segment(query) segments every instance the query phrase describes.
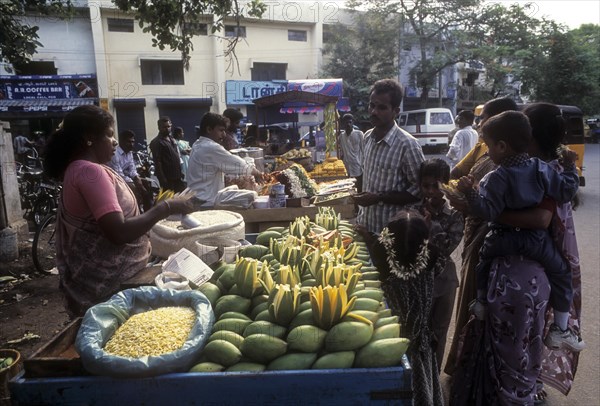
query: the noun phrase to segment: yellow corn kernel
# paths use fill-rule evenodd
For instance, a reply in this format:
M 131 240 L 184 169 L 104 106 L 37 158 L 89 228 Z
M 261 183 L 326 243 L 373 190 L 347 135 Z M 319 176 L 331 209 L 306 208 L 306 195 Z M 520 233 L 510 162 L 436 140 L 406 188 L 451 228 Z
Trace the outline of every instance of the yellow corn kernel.
M 172 352 L 182 347 L 189 335 L 196 319 L 195 310 L 185 307 L 164 307 L 131 316 L 124 324 L 120 326 L 104 347 L 105 351 L 113 355 L 134 358 L 139 358 L 145 356 L 156 356 Z

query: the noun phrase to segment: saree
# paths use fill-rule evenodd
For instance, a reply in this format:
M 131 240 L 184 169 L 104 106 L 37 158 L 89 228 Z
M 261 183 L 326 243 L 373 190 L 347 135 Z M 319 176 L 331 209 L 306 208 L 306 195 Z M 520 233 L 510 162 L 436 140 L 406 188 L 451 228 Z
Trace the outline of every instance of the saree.
M 66 308 L 73 315 L 82 315 L 91 306 L 107 299 L 113 294 L 119 292 L 121 283 L 145 268 L 151 249 L 148 236 L 144 235 L 129 243 L 117 245 L 109 241 L 103 234 L 97 222 L 91 215 L 87 218 L 80 218 L 68 213 L 61 199 L 57 214 L 56 233 L 57 267 L 59 271 L 59 286 L 64 296 Z M 111 169 L 103 165 L 104 169 L 109 172 L 115 183 L 115 191 L 125 219 L 139 215 L 139 209 L 134 194 L 122 178 Z
M 536 391 L 536 382 L 541 371 L 545 317 L 550 291 L 550 285 L 543 269 L 537 262 L 514 256 L 495 259 L 491 269 L 487 295 L 487 313 L 485 321 L 480 321 L 472 317 L 464 328 L 459 340 L 456 368 L 454 372 L 449 404 L 458 406 L 473 405 L 533 405 Z
M 459 288 L 457 298 L 457 307 L 455 319 L 455 332 L 449 352 L 444 371 L 447 374 L 452 375 L 456 361 L 458 341 L 461 332 L 469 319 L 469 305 L 472 300 L 475 299 L 477 294 L 475 268 L 479 261 L 479 252 L 485 237 L 489 230 L 487 222 L 481 218 L 468 214 L 465 218 L 465 225 L 463 241 L 462 266 L 460 276 Z M 471 169 L 470 174 L 473 175 L 477 183 L 489 172 L 496 167 L 487 154 L 480 157 L 480 158 Z
M 558 206 L 550 227 L 550 231 L 552 238 L 569 265 L 572 273 L 573 300 L 571 304 L 569 319 L 569 325 L 575 332 L 580 332 L 581 324 L 582 291 L 580 262 L 577 241 L 575 232 L 572 207 L 571 202 Z M 579 359 L 579 353 L 563 350 L 553 350 L 543 347 L 542 368 L 539 380 L 566 395 L 570 392 L 576 373 Z M 549 305 L 546 314 L 546 331 L 551 324 L 553 317 L 553 310 Z M 557 160 L 548 163 L 559 171 L 563 171 Z

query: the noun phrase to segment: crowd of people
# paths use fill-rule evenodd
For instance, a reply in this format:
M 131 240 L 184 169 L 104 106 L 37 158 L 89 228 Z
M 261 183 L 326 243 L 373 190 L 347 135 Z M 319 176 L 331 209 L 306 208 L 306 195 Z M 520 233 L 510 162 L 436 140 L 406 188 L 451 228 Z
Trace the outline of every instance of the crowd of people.
M 565 134 L 565 124 L 556 105 L 544 103 L 529 104 L 521 113 L 512 99 L 494 99 L 485 103 L 477 130 L 473 129 L 474 112 L 464 110 L 456 118 L 457 127 L 448 152 L 453 168 L 443 159 L 426 160 L 418 141 L 396 124 L 404 89 L 394 79 L 376 81 L 369 94 L 368 111 L 373 128 L 364 134 L 353 126 L 353 115 L 343 115 L 338 136 L 340 153 L 350 175 L 357 179 L 358 193 L 352 197 L 359 210 L 355 228 L 366 240 L 374 263 L 379 268 L 387 304 L 400 319 L 404 335 L 412 340 L 408 350 L 413 369 L 413 401 L 415 405 L 444 405 L 440 376 L 445 358 L 444 371 L 451 376 L 450 405 L 533 404 L 544 400 L 546 383 L 567 394 L 575 377 L 579 353 L 586 346 L 580 336 L 581 292 L 579 261 L 572 215 L 572 202 L 579 184 L 574 164 L 575 154 L 567 149 L 557 152 Z M 76 316 L 117 291 L 121 283 L 144 268 L 151 252 L 147 232 L 156 222 L 173 214 L 188 214 L 202 206 L 211 207 L 224 187 L 224 174 L 254 176 L 260 181 L 264 175 L 250 162 L 229 152 L 237 146 L 235 134 L 242 116 L 238 110 L 227 109 L 223 115 L 208 112 L 202 117 L 197 139 L 191 146 L 167 116 L 157 120 L 158 134 L 150 143 L 160 187 L 182 193 L 153 206 L 130 157 L 136 134 L 124 130 L 115 141 L 113 115 L 97 106 L 80 106 L 68 113 L 59 129 L 51 135 L 45 148 L 45 173 L 64 182 L 57 221 L 57 265 L 68 310 Z M 445 345 L 456 301 L 455 329 L 447 357 Z M 453 179 L 458 180 L 458 194 L 446 194 L 441 186 Z M 450 255 L 463 241 L 462 262 L 456 265 Z

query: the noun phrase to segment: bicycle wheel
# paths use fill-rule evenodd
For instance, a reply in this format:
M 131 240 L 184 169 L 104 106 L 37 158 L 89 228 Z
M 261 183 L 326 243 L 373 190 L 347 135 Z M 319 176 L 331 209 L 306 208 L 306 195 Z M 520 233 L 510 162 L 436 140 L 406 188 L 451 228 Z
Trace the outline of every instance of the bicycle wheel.
M 33 213 L 32 217 L 36 226 L 39 226 L 44 219 L 53 212 L 56 206 L 54 199 L 48 195 L 39 196 L 33 208 Z
M 35 234 L 32 246 L 32 257 L 36 270 L 41 273 L 49 273 L 56 265 L 56 249 L 55 244 L 56 238 L 55 233 L 56 217 L 56 213 L 51 213 L 42 221 Z

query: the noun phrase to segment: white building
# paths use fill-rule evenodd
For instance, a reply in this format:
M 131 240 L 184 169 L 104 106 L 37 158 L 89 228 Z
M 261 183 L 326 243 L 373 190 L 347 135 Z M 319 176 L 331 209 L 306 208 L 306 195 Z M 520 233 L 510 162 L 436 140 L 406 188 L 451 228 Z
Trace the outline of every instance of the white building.
M 194 126 L 199 124 L 202 115 L 208 111 L 221 112 L 227 107 L 239 108 L 251 121 L 256 120 L 256 112 L 247 99 L 235 102 L 235 89 L 241 89 L 251 81 L 258 82 L 258 97 L 269 93 L 269 87 L 280 88 L 279 81 L 317 78 L 321 62 L 323 21 L 335 21 L 337 9 L 321 2 L 266 2 L 268 8 L 262 19 L 242 19 L 239 30 L 241 38 L 236 48 L 237 61 L 230 67 L 224 55 L 226 44 L 221 38 L 233 36 L 236 29 L 235 21 L 226 22 L 225 29 L 213 35 L 209 33 L 212 15 L 190 25 L 200 34 L 194 39 L 189 71 L 185 70 L 179 53 L 152 47 L 152 35 L 144 33 L 132 17 L 120 11 L 109 0 L 89 1 L 86 7 L 79 8 L 77 17 L 68 21 L 44 18 L 33 22 L 40 27 L 40 46 L 27 73 L 36 76 L 8 78 L 0 75 L 0 85 L 12 89 L 27 82 L 32 89 L 61 87 L 67 91 L 46 100 L 41 93 L 34 98 L 15 100 L 0 100 L 0 118 L 9 120 L 28 133 L 38 130 L 50 132 L 66 112 L 78 104 L 95 102 L 113 113 L 117 120 L 117 130 L 133 129 L 140 139 L 152 139 L 157 132 L 156 121 L 160 116 L 169 115 L 174 125 L 183 127 L 189 140 L 194 138 Z M 66 84 L 74 76 L 72 86 L 82 81 L 81 77 L 72 75 L 86 75 L 85 85 L 91 88 L 94 97 L 85 99 L 73 97 L 80 91 Z M 281 114 L 278 109 L 259 113 L 270 122 L 297 121 L 296 114 Z M 317 121 L 315 115 L 300 121 Z M 40 75 L 53 76 L 41 80 Z

